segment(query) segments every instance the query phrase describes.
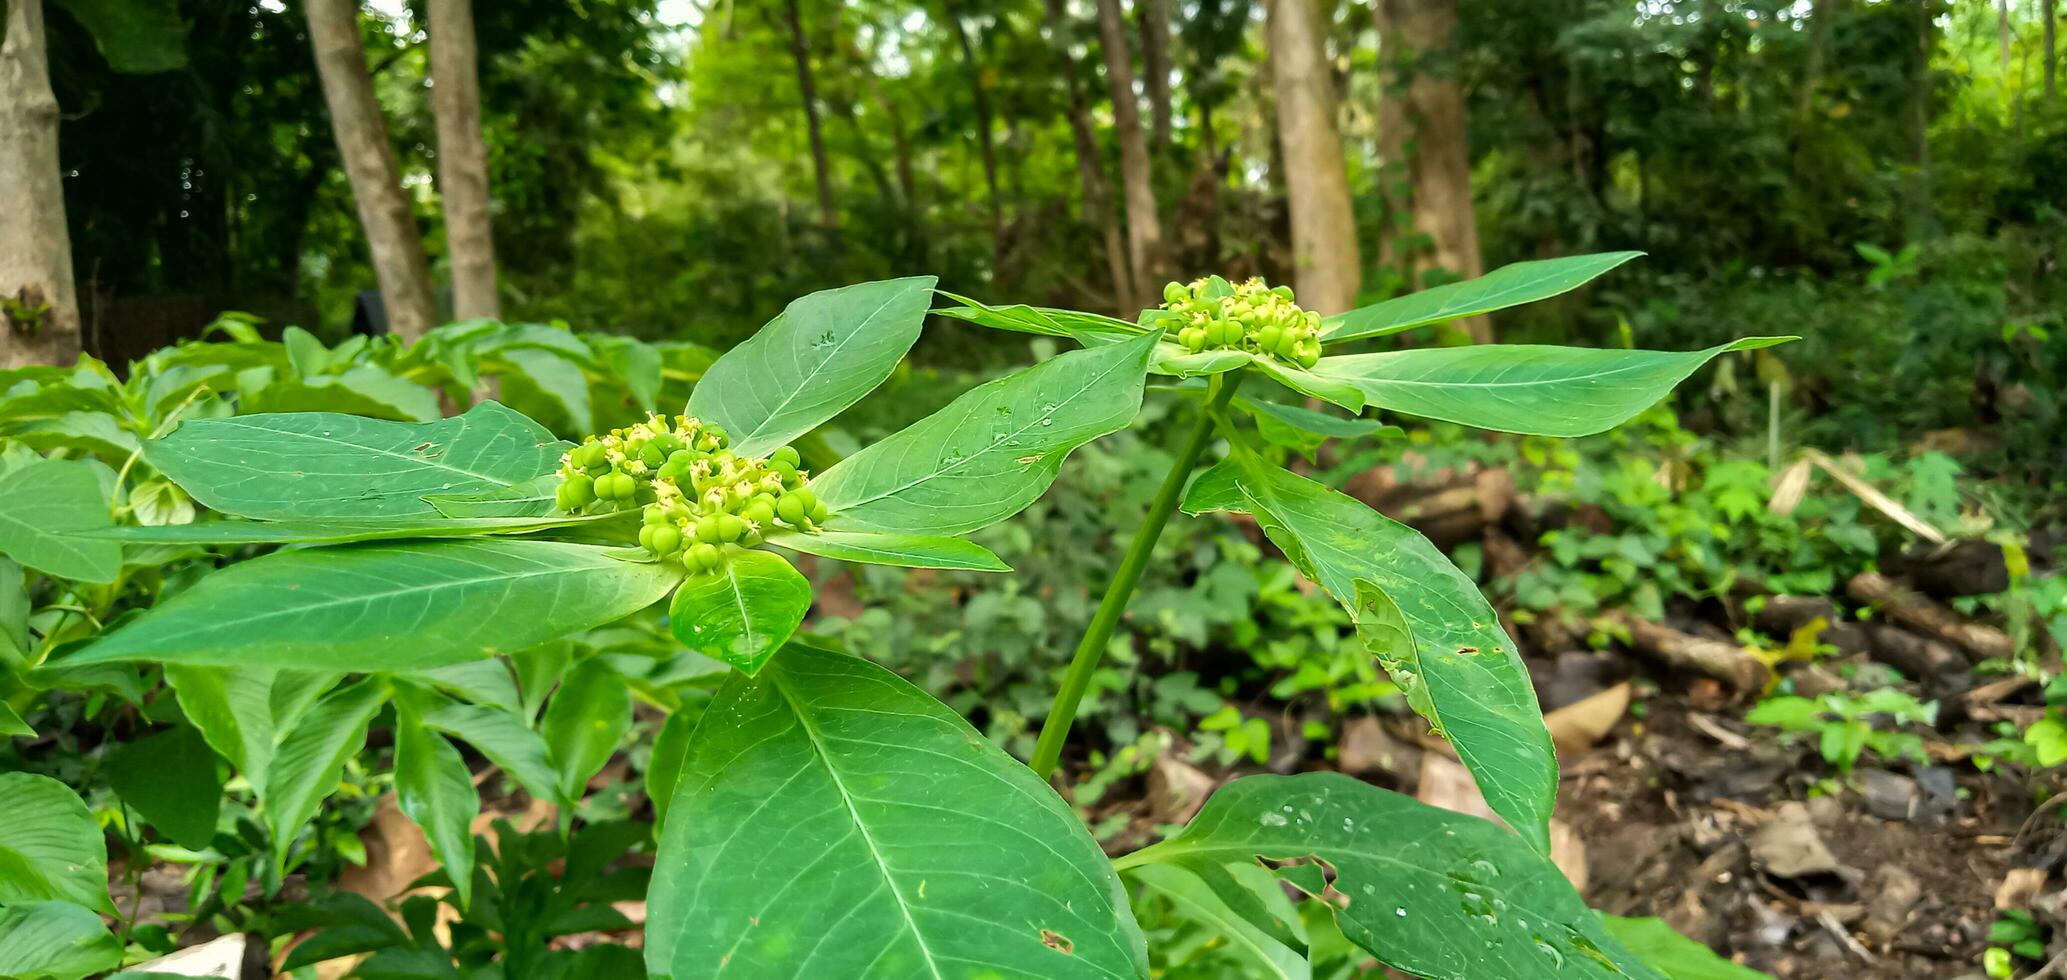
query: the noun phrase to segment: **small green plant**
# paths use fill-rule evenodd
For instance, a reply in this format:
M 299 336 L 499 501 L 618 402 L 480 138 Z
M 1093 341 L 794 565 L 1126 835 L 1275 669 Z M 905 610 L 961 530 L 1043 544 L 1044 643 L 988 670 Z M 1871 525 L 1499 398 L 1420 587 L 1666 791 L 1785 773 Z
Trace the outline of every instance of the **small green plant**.
M 1984 969 L 1988 976 L 1997 980 L 2008 980 L 2013 977 L 2019 960 L 2036 962 L 2046 960 L 2044 936 L 2046 930 L 2036 922 L 2029 912 L 2019 909 L 2010 909 L 2002 912 L 1990 926 L 1988 936 L 1989 946 L 1983 953 Z
M 1889 761 L 1905 759 L 1920 763 L 1928 761 L 1919 735 L 1877 727 L 1877 721 L 1896 726 L 1909 724 L 1934 725 L 1937 717 L 1937 702 L 1919 702 L 1914 696 L 1889 687 L 1861 694 L 1829 693 L 1812 698 L 1789 695 L 1767 698 L 1745 716 L 1754 724 L 1774 726 L 1789 734 L 1814 735 L 1821 756 L 1842 775 L 1848 775 L 1867 751 Z

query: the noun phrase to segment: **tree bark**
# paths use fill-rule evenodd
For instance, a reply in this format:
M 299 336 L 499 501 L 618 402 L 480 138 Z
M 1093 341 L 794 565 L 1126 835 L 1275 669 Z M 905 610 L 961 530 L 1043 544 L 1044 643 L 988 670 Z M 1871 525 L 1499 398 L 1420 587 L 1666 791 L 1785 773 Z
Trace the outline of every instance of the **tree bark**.
M 1381 209 L 1377 235 L 1377 264 L 1411 276 L 1413 259 L 1402 247 L 1401 240 L 1411 228 L 1412 216 L 1411 169 L 1407 151 L 1410 125 L 1406 109 L 1408 80 L 1395 56 L 1399 29 L 1392 23 L 1389 0 L 1374 0 L 1371 6 L 1373 25 L 1380 42 L 1378 63 L 1379 103 L 1377 111 L 1376 158 L 1373 178 Z
M 0 370 L 38 364 L 61 365 L 74 361 L 80 350 L 80 323 L 58 157 L 59 107 L 50 85 L 42 0 L 6 0 L 4 34 L 0 34 Z
M 399 169 L 379 105 L 375 99 L 361 41 L 355 0 L 305 0 L 311 45 L 334 132 L 368 244 L 390 331 L 411 342 L 433 327 L 437 318 L 427 263 L 414 213 L 401 185 Z
M 2042 26 L 2043 94 L 2046 100 L 2050 101 L 2056 97 L 2056 30 L 2058 18 L 2057 0 L 2042 0 L 2041 7 Z
M 1414 228 L 1427 236 L 1433 245 L 1429 263 L 1460 279 L 1478 277 L 1483 271 L 1473 204 L 1464 93 L 1449 64 L 1456 22 L 1456 0 L 1378 0 L 1388 5 L 1384 22 L 1394 30 L 1380 42 L 1390 70 L 1402 73 L 1405 83 L 1404 113 L 1406 125 Z M 1480 344 L 1493 340 L 1490 320 L 1482 316 L 1457 321 L 1456 326 Z
M 798 0 L 785 0 L 786 26 L 806 121 L 813 163 L 821 225 L 830 232 L 838 229 L 838 217 L 833 191 L 829 158 L 824 141 L 808 41 L 803 26 Z
M 1930 59 L 1935 46 L 1934 10 L 1937 0 L 1911 0 L 1916 31 L 1911 51 L 1911 90 L 1909 127 L 1913 148 L 1913 169 L 1908 234 L 1913 240 L 1928 237 L 1936 223 L 1933 213 L 1930 168 L 1929 125 L 1931 117 L 1931 76 Z
M 1091 123 L 1089 109 L 1075 60 L 1071 57 L 1069 40 L 1075 33 L 1062 0 L 1045 0 L 1052 51 L 1057 71 L 1063 76 L 1068 102 L 1069 118 L 1082 194 L 1082 208 L 1085 219 L 1098 225 L 1103 235 L 1109 274 L 1113 284 L 1113 301 L 1118 315 L 1127 316 L 1139 309 L 1119 221 L 1110 196 L 1103 161 Z
M 1141 123 L 1139 106 L 1133 91 L 1133 70 L 1127 44 L 1121 0 L 1097 0 L 1100 35 L 1107 67 L 1107 80 L 1113 108 L 1115 134 L 1120 148 L 1130 268 L 1136 298 L 1145 301 L 1155 295 L 1165 267 L 1165 249 L 1154 189 L 1150 159 Z
M 1169 0 L 1142 0 L 1139 15 L 1145 89 L 1150 107 L 1152 145 L 1160 151 L 1170 147 L 1172 136 L 1172 108 L 1170 44 L 1171 24 Z
M 1268 0 L 1266 7 L 1269 65 L 1274 85 L 1279 134 L 1289 200 L 1295 291 L 1302 306 L 1330 316 L 1351 309 L 1361 284 L 1361 264 L 1343 151 L 1336 122 L 1334 89 L 1326 61 L 1325 44 L 1313 0 Z
M 946 19 L 957 43 L 970 89 L 976 118 L 979 151 L 986 183 L 988 213 L 991 226 L 994 259 L 1003 255 L 1004 225 L 999 191 L 998 172 L 993 135 L 993 119 L 986 86 L 983 81 L 981 65 L 961 15 L 960 5 L 952 0 L 944 4 Z
M 487 151 L 482 130 L 475 33 L 470 0 L 427 0 L 433 104 L 438 139 L 439 191 L 443 203 L 455 320 L 499 319 L 500 312 L 491 214 Z

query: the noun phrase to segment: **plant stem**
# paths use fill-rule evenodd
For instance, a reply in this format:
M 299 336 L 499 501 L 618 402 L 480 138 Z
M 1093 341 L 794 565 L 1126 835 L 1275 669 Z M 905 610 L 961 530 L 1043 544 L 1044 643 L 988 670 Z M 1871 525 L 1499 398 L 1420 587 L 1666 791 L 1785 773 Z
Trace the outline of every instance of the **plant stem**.
M 1045 781 L 1057 768 L 1063 743 L 1100 660 L 1152 554 L 1153 549 L 1213 431 L 1215 418 L 1226 408 L 1243 376 L 1237 371 L 1217 376 L 1199 417 L 1154 498 L 1145 519 L 1132 540 L 1074 654 L 1055 701 L 1039 735 L 1030 766 Z

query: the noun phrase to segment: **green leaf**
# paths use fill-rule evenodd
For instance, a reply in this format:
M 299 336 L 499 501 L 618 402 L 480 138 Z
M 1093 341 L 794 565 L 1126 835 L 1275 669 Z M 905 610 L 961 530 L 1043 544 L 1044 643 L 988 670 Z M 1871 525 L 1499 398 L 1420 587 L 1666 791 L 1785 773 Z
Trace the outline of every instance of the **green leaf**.
M 990 328 L 1030 334 L 1071 338 L 1086 348 L 1122 342 L 1144 332 L 1141 325 L 1099 314 L 1017 304 L 993 306 L 943 290 L 936 293 L 962 305 L 933 310 L 937 314 Z
M 1293 776 L 1258 775 L 1238 779 L 1219 789 L 1187 827 L 1175 837 L 1117 860 L 1123 870 L 1159 863 L 1179 866 L 1199 875 L 1225 900 L 1239 887 L 1226 872 L 1227 865 L 1307 859 L 1322 862 L 1335 873 L 1327 889 L 1337 923 L 1348 938 L 1387 965 L 1414 976 L 1448 980 L 1595 978 L 1664 980 L 1620 946 L 1549 859 L 1493 823 L 1431 806 L 1336 773 L 1317 772 Z M 1310 890 L 1320 879 L 1310 875 L 1303 884 Z
M 261 798 L 266 825 L 271 832 L 275 871 L 284 872 L 288 849 L 298 831 L 312 818 L 324 800 L 338 788 L 345 762 L 363 746 L 368 725 L 386 701 L 388 690 L 377 678 L 367 678 L 328 694 L 315 704 L 278 746 L 265 775 L 266 795 Z
M 1443 285 L 1340 314 L 1324 321 L 1323 342 L 1329 344 L 1385 335 L 1543 300 L 1573 289 L 1644 253 L 1629 251 L 1575 256 L 1511 264 L 1475 279 Z
M 444 868 L 463 911 L 471 904 L 476 841 L 469 824 L 480 811 L 480 801 L 467 766 L 457 749 L 427 727 L 417 701 L 429 699 L 420 695 L 398 697 L 394 768 L 395 788 L 399 809 L 422 829 L 433 853 Z
M 679 567 L 617 560 L 603 548 L 544 541 L 481 539 L 402 545 L 353 545 L 279 552 L 216 571 L 134 621 L 111 632 L 61 661 L 66 665 L 133 660 L 262 667 L 284 666 L 352 672 L 420 670 L 514 651 L 621 618 L 664 597 L 680 576 Z
M 558 804 L 570 802 L 562 795 L 560 778 L 544 739 L 527 725 L 524 718 L 515 712 L 478 705 L 447 703 L 427 712 L 422 718 L 429 727 L 465 741 L 507 773 L 535 797 Z
M 522 710 L 522 697 L 509 664 L 498 659 L 465 662 L 413 673 L 410 679 L 417 680 L 476 705 L 484 705 L 514 714 Z
M 579 800 L 589 779 L 600 772 L 620 744 L 632 721 L 629 688 L 604 659 L 592 657 L 579 663 L 569 671 L 549 703 L 539 728 L 558 770 L 561 797 L 569 801 Z
M 4 702 L 0 702 L 0 736 L 13 737 L 35 737 L 35 732 L 12 707 Z
M 1704 945 L 1681 935 L 1659 918 L 1627 918 L 1602 914 L 1601 918 L 1608 932 L 1629 951 L 1671 980 L 1773 980 L 1768 974 L 1742 966 L 1721 957 Z
M 25 573 L 21 565 L 0 553 L 0 667 L 17 671 L 26 670 L 32 653 L 29 632 L 29 621 L 32 605 L 27 589 Z
M 1599 349 L 1525 345 L 1489 345 L 1415 349 L 1324 358 L 1314 370 L 1318 375 L 1355 386 L 1371 406 L 1493 430 L 1563 437 L 1584 436 L 1612 428 L 1660 400 L 1691 373 L 1720 353 L 1770 347 L 1796 338 L 1759 337 L 1689 352 Z
M 48 777 L 20 772 L 0 773 L 0 800 L 6 801 L 7 820 L 0 820 L 0 905 L 12 905 L 53 899 L 112 914 L 115 910 L 108 893 L 104 836 L 83 801 L 66 785 Z
M 422 498 L 429 494 L 477 494 L 506 488 L 554 471 L 567 446 L 529 418 L 493 402 L 483 402 L 460 416 L 425 424 L 402 423 L 329 413 L 298 413 L 192 420 L 145 446 L 145 459 L 207 507 L 228 515 L 273 520 L 320 518 L 391 518 L 411 515 L 438 516 L 439 512 Z
M 1186 917 L 1210 926 L 1225 939 L 1227 949 L 1242 959 L 1250 967 L 1242 975 L 1252 977 L 1275 977 L 1281 980 L 1306 980 L 1311 977 L 1311 966 L 1306 955 L 1289 947 L 1277 938 L 1234 911 L 1197 875 L 1174 864 L 1145 864 L 1130 869 L 1128 876 L 1167 899 Z M 1270 881 L 1271 888 L 1278 888 L 1276 881 Z M 1246 865 L 1259 872 L 1261 867 Z
M 729 555 L 721 569 L 687 578 L 675 595 L 668 614 L 671 631 L 689 649 L 721 661 L 749 675 L 758 672 L 779 647 L 791 637 L 812 605 L 811 583 L 782 557 L 766 551 L 742 550 Z
M 148 527 L 114 526 L 81 532 L 82 537 L 151 544 L 334 544 L 379 540 L 420 539 L 511 534 L 601 522 L 617 515 L 559 515 L 536 517 L 486 517 L 470 518 L 412 517 L 382 521 L 348 520 L 250 521 L 233 519 Z
M 335 376 L 321 376 L 270 384 L 245 398 L 244 410 L 247 416 L 268 413 L 305 413 L 324 412 L 416 423 L 435 422 L 441 414 L 435 391 L 392 374 L 378 366 L 360 365 Z
M 121 943 L 111 934 L 95 911 L 63 901 L 40 901 L 0 908 L 0 976 L 21 980 L 70 980 L 104 973 L 120 964 L 123 952 Z
M 1515 647 L 1476 585 L 1420 534 L 1373 511 L 1359 501 L 1245 455 L 1225 462 L 1267 535 L 1307 577 L 1317 583 L 1349 611 L 1362 640 L 1402 688 L 1410 706 L 1451 742 L 1474 776 L 1490 807 L 1540 851 L 1548 854 L 1548 822 L 1555 803 L 1558 763 L 1526 670 Z
M 1354 384 L 1320 375 L 1317 369 L 1327 361 L 1323 359 L 1314 371 L 1284 364 L 1273 359 L 1258 356 L 1253 358 L 1255 364 L 1264 374 L 1293 391 L 1334 404 L 1353 412 L 1361 412 L 1365 407 L 1365 396 Z
M 679 710 L 670 714 L 656 738 L 645 774 L 646 793 L 655 810 L 654 826 L 656 835 L 664 827 L 669 806 L 675 793 L 688 752 L 698 716 Z
M 918 338 L 936 278 L 923 276 L 866 283 L 817 292 L 797 299 L 758 332 L 719 358 L 697 383 L 688 402 L 687 414 L 721 426 L 729 435 L 732 450 L 743 456 L 760 457 L 825 423 L 884 381 Z
M 557 472 L 551 472 L 507 487 L 469 494 L 428 494 L 423 499 L 445 518 L 542 518 L 557 512 L 556 492 L 561 481 Z
M 520 381 L 536 389 L 538 395 L 557 409 L 567 421 L 571 431 L 585 433 L 596 429 L 592 413 L 588 379 L 580 365 L 558 354 L 537 348 L 523 347 L 503 351 L 498 354 L 513 370 L 503 381 L 513 390 Z
M 953 535 L 981 528 L 1020 512 L 1050 486 L 1066 456 L 1075 448 L 1128 425 L 1140 408 L 1148 356 L 1156 340 L 1152 334 L 1125 343 L 1066 353 L 966 392 L 944 409 L 852 455 L 815 478 L 811 487 L 835 514 L 830 523 L 839 529 Z
M 339 680 L 339 674 L 289 670 L 239 669 L 177 664 L 165 666 L 165 678 L 176 694 L 181 711 L 213 749 L 242 773 L 261 799 L 267 794 L 265 778 L 278 745 L 317 698 Z
M 92 583 L 111 583 L 119 576 L 123 549 L 117 542 L 88 539 L 77 532 L 111 525 L 107 493 L 94 464 L 72 460 L 39 460 L 0 475 L 0 552 L 18 562 L 54 577 Z
M 189 25 L 179 16 L 177 0 L 56 0 L 57 4 L 73 16 L 89 33 L 113 70 L 125 74 L 149 74 L 180 69 L 188 63 L 183 47 Z
M 757 678 L 735 675 L 719 690 L 695 735 L 658 849 L 645 942 L 647 966 L 655 977 L 933 977 L 991 975 L 1059 978 L 1146 976 L 1145 950 L 1117 876 L 1083 826 L 1056 793 L 941 704 L 886 669 L 859 659 L 792 645 Z
M 848 531 L 823 531 L 815 534 L 795 531 L 779 531 L 766 537 L 767 543 L 794 551 L 844 561 L 915 568 L 937 568 L 1000 572 L 1011 571 L 1010 567 L 986 548 L 961 538 L 928 535 Z
M 105 772 L 115 794 L 178 845 L 196 851 L 207 849 L 213 837 L 219 818 L 223 780 L 219 778 L 215 756 L 206 740 L 193 726 L 184 725 L 117 745 L 108 755 Z

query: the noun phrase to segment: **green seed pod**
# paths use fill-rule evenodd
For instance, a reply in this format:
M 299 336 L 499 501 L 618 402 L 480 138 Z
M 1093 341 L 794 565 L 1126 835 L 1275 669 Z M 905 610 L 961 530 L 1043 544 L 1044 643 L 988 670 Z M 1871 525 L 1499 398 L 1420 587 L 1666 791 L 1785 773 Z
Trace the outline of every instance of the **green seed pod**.
M 1215 319 L 1207 324 L 1205 328 L 1205 337 L 1206 345 L 1212 347 L 1221 347 L 1227 343 L 1229 322 L 1223 320 Z
M 1271 289 L 1271 293 L 1279 297 L 1288 302 L 1294 301 L 1295 297 L 1293 289 L 1289 286 L 1285 285 L 1280 285 Z
M 771 458 L 767 461 L 770 469 L 783 473 L 794 473 L 798 468 L 795 462 L 777 456 Z
M 1203 329 L 1196 327 L 1187 327 L 1179 332 L 1178 338 L 1181 344 L 1190 351 L 1197 352 L 1203 349 L 1205 342 L 1205 333 Z
M 671 517 L 665 508 L 657 506 L 649 506 L 642 512 L 642 524 L 647 525 L 657 525 L 670 522 Z
M 714 545 L 722 542 L 718 515 L 709 515 L 697 520 L 694 530 L 695 537 L 700 542 Z
M 823 523 L 829 516 L 829 507 L 821 500 L 813 499 L 808 506 L 811 519 L 814 523 Z
M 718 568 L 723 564 L 722 553 L 713 543 L 698 543 L 690 548 L 687 553 L 688 563 L 692 570 L 699 572 L 709 572 Z
M 1291 334 L 1281 334 L 1278 342 L 1271 350 L 1281 358 L 1290 361 L 1296 357 L 1298 342 L 1297 337 Z
M 647 524 L 642 526 L 637 536 L 640 546 L 650 551 L 655 551 L 653 535 L 660 525 Z
M 810 510 L 808 504 L 800 498 L 799 493 L 790 493 L 778 498 L 775 503 L 776 514 L 786 523 L 801 527 Z
M 773 521 L 776 513 L 773 498 L 764 494 L 758 495 L 745 506 L 741 513 L 742 517 L 756 525 L 764 527 Z
M 801 455 L 794 447 L 786 445 L 775 449 L 769 458 L 770 463 L 779 466 L 785 465 L 789 468 L 793 469 L 801 465 Z
M 658 468 L 667 461 L 667 454 L 659 445 L 653 442 L 648 442 L 640 449 L 638 458 L 649 467 Z
M 1274 351 L 1284 331 L 1278 326 L 1273 324 L 1262 328 L 1256 335 L 1256 342 L 1259 348 L 1265 351 Z
M 573 510 L 585 505 L 595 499 L 594 482 L 592 478 L 582 473 L 575 473 L 566 478 L 559 489 L 561 509 Z
M 746 522 L 739 517 L 731 514 L 721 514 L 716 517 L 714 523 L 718 526 L 719 537 L 726 542 L 736 542 L 746 534 Z
M 650 540 L 646 542 L 650 550 L 663 557 L 670 555 L 679 550 L 682 542 L 682 535 L 679 529 L 671 524 L 653 526 L 650 530 Z

